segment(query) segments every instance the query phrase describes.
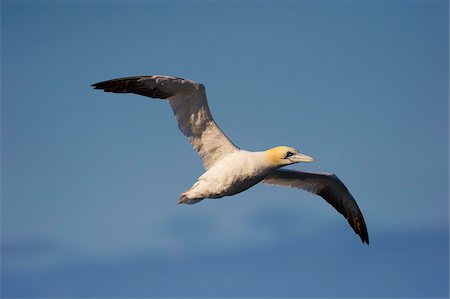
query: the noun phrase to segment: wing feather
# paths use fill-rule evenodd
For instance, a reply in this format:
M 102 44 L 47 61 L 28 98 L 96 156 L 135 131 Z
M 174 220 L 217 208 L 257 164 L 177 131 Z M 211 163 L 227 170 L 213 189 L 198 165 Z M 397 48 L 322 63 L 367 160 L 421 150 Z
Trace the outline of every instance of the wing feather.
M 312 173 L 289 170 L 284 170 L 278 169 L 270 173 L 263 181 L 265 183 L 275 185 L 298 188 L 313 193 L 322 197 L 346 218 L 352 228 L 360 237 L 363 243 L 369 244 L 369 239 L 366 225 L 362 214 L 355 200 L 346 187 L 338 177 L 333 174 L 328 174 Z
M 192 81 L 174 77 L 166 76 L 137 76 L 110 80 L 93 84 L 94 89 L 102 89 L 106 92 L 121 93 L 133 93 L 153 98 L 167 99 L 177 120 L 179 129 L 189 140 L 194 148 L 199 154 L 203 161 L 203 164 L 206 169 L 211 168 L 214 164 L 225 156 L 232 153 L 238 149 L 219 128 L 215 122 L 209 110 L 205 89 L 202 84 Z

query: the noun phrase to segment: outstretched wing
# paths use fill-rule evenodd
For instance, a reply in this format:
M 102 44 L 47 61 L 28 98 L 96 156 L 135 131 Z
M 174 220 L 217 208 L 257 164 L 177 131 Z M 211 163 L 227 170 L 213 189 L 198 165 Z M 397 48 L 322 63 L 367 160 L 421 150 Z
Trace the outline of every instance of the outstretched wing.
M 140 76 L 134 77 L 121 78 L 97 83 L 91 85 L 96 89 L 102 89 L 106 92 L 121 93 L 133 93 L 153 98 L 165 99 L 168 100 L 171 107 L 178 122 L 178 126 L 182 133 L 187 136 L 193 147 L 199 154 L 202 158 L 204 167 L 207 169 L 211 167 L 219 160 L 238 149 L 219 128 L 213 119 L 208 106 L 205 89 L 202 84 L 192 81 L 174 77 L 166 76 Z
M 293 187 L 305 190 L 318 195 L 322 197 L 347 219 L 350 225 L 353 229 L 360 237 L 363 243 L 369 244 L 369 238 L 365 222 L 362 214 L 355 200 L 346 187 L 338 177 L 333 174 L 327 174 L 311 173 L 289 170 L 282 170 L 281 169 L 272 171 L 262 182 L 269 184 L 289 187 Z

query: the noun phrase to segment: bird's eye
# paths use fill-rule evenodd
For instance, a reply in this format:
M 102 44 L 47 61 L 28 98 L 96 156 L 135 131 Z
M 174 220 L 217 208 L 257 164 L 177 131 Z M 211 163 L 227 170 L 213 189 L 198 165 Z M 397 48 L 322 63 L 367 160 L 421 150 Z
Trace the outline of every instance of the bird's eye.
M 289 157 L 294 155 L 294 153 L 288 151 L 286 154 L 285 159 L 287 159 Z

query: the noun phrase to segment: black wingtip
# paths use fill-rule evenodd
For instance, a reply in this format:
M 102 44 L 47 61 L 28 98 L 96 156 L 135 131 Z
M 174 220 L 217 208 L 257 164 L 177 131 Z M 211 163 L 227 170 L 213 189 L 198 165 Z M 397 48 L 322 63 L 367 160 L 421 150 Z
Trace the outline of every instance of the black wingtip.
M 104 89 L 100 87 L 99 83 L 95 83 L 90 86 L 93 87 L 95 89 Z
M 123 85 L 123 82 L 117 82 L 116 80 L 110 80 L 108 81 L 104 81 L 95 83 L 90 86 L 94 88 L 95 89 L 101 89 L 106 91 L 110 91 L 106 89 L 113 89 Z M 118 83 L 120 84 L 116 84 Z
M 138 78 L 134 77 L 130 77 L 128 78 L 122 78 L 105 81 L 95 83 L 90 86 L 94 88 L 94 89 L 98 89 L 103 90 L 106 92 L 121 93 L 126 93 L 130 92 L 128 89 L 129 85 L 134 83 L 134 81 Z
M 133 77 L 129 77 L 114 79 L 106 81 L 95 83 L 91 85 L 94 89 L 100 89 L 106 92 L 119 93 L 133 93 L 144 96 L 161 99 L 166 99 L 172 95 L 173 95 L 175 89 L 173 87 L 167 86 L 164 84 L 167 80 L 171 80 L 175 79 L 171 77 L 157 76 L 135 76 Z
M 99 82 L 89 85 L 95 89 L 104 89 L 104 86 L 103 88 L 101 87 L 102 83 L 105 83 L 103 82 Z
M 359 235 L 361 239 L 363 244 L 365 243 L 365 244 L 369 245 L 369 239 L 367 231 L 364 233 L 359 234 Z

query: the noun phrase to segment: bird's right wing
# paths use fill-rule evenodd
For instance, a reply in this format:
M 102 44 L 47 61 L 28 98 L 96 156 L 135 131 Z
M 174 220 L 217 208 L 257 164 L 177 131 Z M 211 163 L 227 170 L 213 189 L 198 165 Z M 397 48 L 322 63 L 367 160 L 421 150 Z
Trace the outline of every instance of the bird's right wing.
M 122 78 L 96 83 L 92 85 L 95 89 L 102 89 L 106 92 L 121 93 L 133 93 L 153 98 L 167 99 L 178 122 L 178 126 L 182 133 L 187 136 L 193 147 L 199 154 L 203 161 L 203 165 L 207 169 L 211 167 L 219 160 L 225 156 L 238 150 L 238 149 L 219 128 L 213 119 L 208 106 L 205 89 L 203 85 L 199 83 L 185 79 L 167 76 L 142 76 L 138 77 L 132 77 Z
M 369 243 L 369 238 L 365 222 L 362 214 L 355 200 L 346 187 L 338 177 L 333 174 L 326 174 L 312 173 L 289 170 L 278 169 L 270 173 L 263 181 L 265 183 L 275 185 L 298 188 L 313 193 L 322 197 L 346 218 L 352 228 L 360 237 L 363 243 Z

